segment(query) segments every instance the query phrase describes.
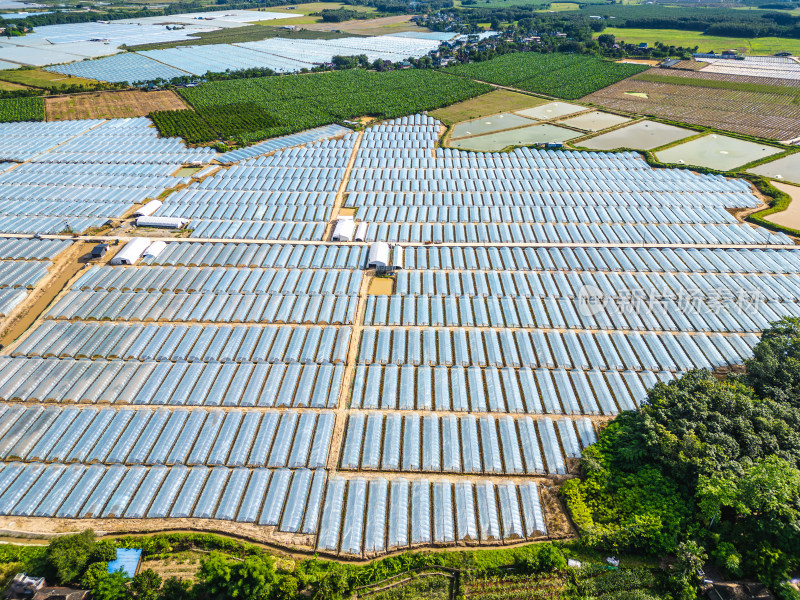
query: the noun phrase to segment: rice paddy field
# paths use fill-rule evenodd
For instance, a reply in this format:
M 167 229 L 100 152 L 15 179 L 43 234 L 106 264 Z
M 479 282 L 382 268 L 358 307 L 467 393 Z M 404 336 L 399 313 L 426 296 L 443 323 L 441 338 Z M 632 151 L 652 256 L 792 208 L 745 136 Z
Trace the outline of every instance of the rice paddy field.
M 800 86 L 800 80 L 775 79 L 677 70 L 660 70 L 631 77 L 585 96 L 581 101 L 606 108 L 657 117 L 775 140 L 789 140 L 800 137 L 800 106 L 796 101 Z

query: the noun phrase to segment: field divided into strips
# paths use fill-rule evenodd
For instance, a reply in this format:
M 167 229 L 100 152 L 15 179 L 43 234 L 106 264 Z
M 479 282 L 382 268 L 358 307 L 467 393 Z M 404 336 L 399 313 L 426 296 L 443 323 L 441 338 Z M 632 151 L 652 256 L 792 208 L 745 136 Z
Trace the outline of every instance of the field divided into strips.
M 80 232 L 103 225 L 111 218 L 120 218 L 135 206 L 159 195 L 165 190 L 190 180 L 172 176 L 184 163 L 207 162 L 217 155 L 210 149 L 187 149 L 182 140 L 160 138 L 147 118 L 110 120 L 82 120 L 42 123 L 17 123 L 0 125 L 0 133 L 5 141 L 0 151 L 0 159 L 22 163 L 0 174 L 0 230 L 6 233 L 41 233 Z
M 709 71 L 707 67 L 700 71 L 668 69 L 644 73 L 585 96 L 582 101 L 611 109 L 643 114 L 775 140 L 790 140 L 800 136 L 800 108 L 796 101 L 800 85 L 800 79 L 755 77 L 728 70 L 722 73 Z M 714 98 L 713 102 L 708 101 L 709 96 Z
M 646 66 L 607 61 L 596 57 L 566 54 L 511 53 L 487 61 L 461 65 L 445 68 L 444 72 L 479 81 L 492 83 L 565 99 L 576 99 L 650 68 Z
M 725 369 L 748 358 L 763 326 L 783 315 L 800 316 L 799 254 L 789 238 L 736 222 L 725 209 L 755 207 L 759 202 L 743 181 L 651 168 L 637 155 L 518 150 L 500 154 L 475 154 L 435 148 L 440 124 L 418 114 L 355 133 L 332 130 L 304 133 L 260 147 L 270 156 L 229 153 L 221 170 L 166 197 L 158 215 L 191 218 L 195 240 L 168 240 L 161 251 L 130 265 L 91 264 L 82 269 L 20 340 L 0 352 L 0 525 L 38 530 L 89 524 L 110 530 L 203 527 L 331 556 L 364 557 L 416 546 L 509 543 L 569 533 L 548 487 L 574 475 L 577 458 L 604 421 L 645 401 L 647 388 L 697 367 Z M 368 294 L 375 273 L 365 269 L 368 243 L 331 243 L 323 239 L 342 206 L 368 222 L 367 237 L 401 246 L 403 270 L 393 277 L 389 296 Z M 0 241 L 0 261 L 56 261 L 54 240 Z M 51 156 L 29 124 L 30 147 L 20 141 L 18 154 Z M 64 129 L 65 148 L 83 130 Z M 52 163 L 56 178 L 72 163 Z M 0 194 L 18 184 L 0 181 Z

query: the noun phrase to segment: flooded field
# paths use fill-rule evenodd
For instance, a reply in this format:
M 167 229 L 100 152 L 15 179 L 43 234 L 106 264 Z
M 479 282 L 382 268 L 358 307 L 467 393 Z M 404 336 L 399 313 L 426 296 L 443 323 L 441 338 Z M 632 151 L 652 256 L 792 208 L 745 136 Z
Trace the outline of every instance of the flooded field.
M 715 134 L 711 134 L 667 149 L 656 154 L 659 161 L 667 163 L 696 165 L 726 171 L 765 157 L 782 152 L 779 148 L 755 143 Z
M 619 148 L 627 148 L 639 150 L 651 150 L 677 141 L 695 134 L 693 131 L 666 124 L 649 121 L 641 121 L 595 137 L 580 143 L 580 146 L 595 150 L 611 150 Z
M 524 126 L 533 124 L 531 120 L 511 113 L 495 114 L 488 117 L 460 123 L 453 128 L 452 138 L 459 138 L 472 135 L 480 135 Z
M 579 115 L 561 121 L 559 122 L 584 131 L 600 131 L 631 121 L 628 117 L 597 111 Z
M 579 136 L 579 133 L 553 125 L 545 124 L 521 128 L 508 131 L 450 141 L 450 147 L 467 150 L 488 151 L 498 151 L 510 146 L 519 146 L 550 142 L 563 142 Z
M 748 172 L 777 179 L 800 184 L 800 153 L 796 153 L 758 166 L 748 170 Z
M 546 120 L 558 118 L 586 110 L 588 107 L 562 102 L 552 102 L 539 106 L 524 110 L 516 111 L 517 114 L 527 117 L 539 120 Z

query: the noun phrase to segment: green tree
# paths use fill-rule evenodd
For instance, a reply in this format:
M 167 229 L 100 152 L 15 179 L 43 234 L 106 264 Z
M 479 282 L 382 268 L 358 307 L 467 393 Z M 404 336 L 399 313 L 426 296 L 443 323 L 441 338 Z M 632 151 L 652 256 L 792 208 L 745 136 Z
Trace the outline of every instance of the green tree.
M 326 574 L 319 580 L 315 592 L 313 596 L 313 600 L 340 600 L 348 595 L 350 590 L 349 578 L 347 570 L 344 566 L 336 564 L 330 568 Z
M 161 589 L 157 597 L 160 600 L 188 600 L 192 597 L 190 592 L 191 582 L 180 579 L 176 577 L 170 577 L 165 580 Z
M 116 557 L 116 547 L 112 542 L 105 540 L 100 540 L 95 542 L 89 557 L 89 562 L 92 563 L 105 561 L 106 562 L 113 561 Z
M 108 562 L 95 562 L 88 566 L 80 579 L 80 587 L 84 589 L 94 589 L 97 585 L 98 581 L 106 576 L 108 572 Z
M 759 396 L 790 404 L 800 408 L 800 318 L 785 317 L 762 332 L 761 340 L 754 349 L 754 358 L 745 361 L 747 375 L 742 379 L 753 388 Z
M 129 578 L 121 571 L 117 571 L 113 573 L 106 573 L 103 577 L 99 577 L 94 588 L 91 591 L 94 600 L 129 600 L 133 598 L 128 587 Z
M 155 600 L 159 597 L 159 592 L 162 582 L 162 578 L 155 572 L 151 569 L 146 569 L 135 575 L 132 581 L 132 590 L 136 600 Z
M 78 582 L 87 565 L 95 545 L 95 536 L 93 530 L 87 530 L 78 534 L 60 537 L 53 540 L 48 546 L 47 559 L 55 574 L 58 582 L 65 585 Z
M 251 556 L 240 562 L 236 563 L 232 569 L 232 574 L 228 592 L 230 598 L 239 598 L 245 600 L 267 600 L 270 596 L 275 580 L 275 571 L 272 559 L 265 556 Z

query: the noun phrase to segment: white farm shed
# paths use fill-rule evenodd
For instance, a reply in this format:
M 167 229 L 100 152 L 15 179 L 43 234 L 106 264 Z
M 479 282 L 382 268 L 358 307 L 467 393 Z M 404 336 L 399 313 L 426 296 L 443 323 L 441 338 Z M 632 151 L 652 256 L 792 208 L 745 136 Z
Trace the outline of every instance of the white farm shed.
M 351 218 L 339 218 L 336 223 L 331 240 L 335 242 L 348 242 L 353 241 L 355 230 L 355 221 Z
M 137 238 L 128 242 L 109 262 L 113 265 L 133 265 L 139 260 L 144 252 L 151 244 L 151 240 L 146 238 Z
M 153 227 L 175 229 L 179 229 L 184 227 L 189 224 L 189 220 L 175 217 L 164 217 L 145 216 L 136 218 L 136 227 Z
M 151 257 L 155 258 L 165 249 L 167 245 L 165 241 L 158 240 L 154 242 L 147 248 L 143 254 L 143 257 Z
M 378 241 L 371 244 L 369 248 L 368 257 L 367 268 L 375 268 L 384 269 L 391 264 L 390 261 L 390 246 L 385 242 Z
M 133 217 L 149 216 L 153 215 L 163 204 L 160 200 L 151 200 L 144 205 L 133 213 Z

